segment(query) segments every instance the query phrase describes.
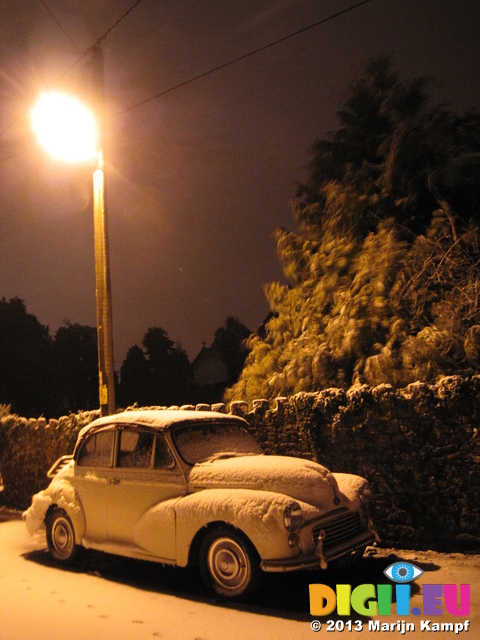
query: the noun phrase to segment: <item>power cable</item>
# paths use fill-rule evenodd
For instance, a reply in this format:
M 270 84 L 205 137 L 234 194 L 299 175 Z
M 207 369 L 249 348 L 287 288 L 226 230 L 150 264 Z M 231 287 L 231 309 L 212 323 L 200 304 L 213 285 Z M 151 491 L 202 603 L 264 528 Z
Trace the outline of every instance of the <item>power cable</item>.
M 64 28 L 60 21 L 58 20 L 56 16 L 44 0 L 39 0 L 40 5 L 41 5 L 62 32 L 63 34 L 70 43 L 77 53 L 78 54 L 81 52 L 79 47 L 77 46 L 75 42 L 69 34 Z
M 165 95 L 246 59 L 295 37 L 344 15 L 364 5 L 368 4 L 372 0 L 363 0 L 344 9 L 284 36 L 235 58 L 161 91 L 154 95 L 120 111 L 110 116 L 109 119 L 118 117 Z M 112 32 L 143 0 L 136 0 L 132 6 L 119 18 L 96 40 L 94 44 L 84 51 L 54 82 L 53 86 L 67 74 Z M 76 46 L 50 11 L 43 0 L 39 0 L 71 42 L 73 46 Z M 0 162 L 21 155 L 24 151 L 0 159 Z M 4 130 L 0 132 L 0 138 L 14 124 L 15 120 L 8 125 Z
M 88 55 L 90 51 L 103 41 L 111 32 L 115 28 L 144 0 L 137 0 L 96 40 L 94 44 L 81 53 L 79 48 L 73 40 L 44 0 L 39 0 L 40 4 L 62 32 L 79 55 L 69 67 L 58 76 L 51 86 L 54 86 L 62 79 Z M 0 139 L 19 119 L 23 116 L 18 116 L 5 127 L 0 133 Z M 24 152 L 22 152 L 0 159 L 1 161 L 15 157 Z
M 370 2 L 372 0 L 362 0 L 362 1 L 316 22 L 249 52 L 188 79 L 177 84 L 112 115 L 110 118 L 114 118 L 124 114 L 165 95 L 225 68 L 226 68 L 266 50 L 308 31 L 339 17 Z
M 144 0 L 137 0 L 119 19 L 115 21 L 113 25 L 96 41 L 92 48 L 96 46 L 101 43 L 101 41 L 105 39 L 118 25 L 125 18 Z

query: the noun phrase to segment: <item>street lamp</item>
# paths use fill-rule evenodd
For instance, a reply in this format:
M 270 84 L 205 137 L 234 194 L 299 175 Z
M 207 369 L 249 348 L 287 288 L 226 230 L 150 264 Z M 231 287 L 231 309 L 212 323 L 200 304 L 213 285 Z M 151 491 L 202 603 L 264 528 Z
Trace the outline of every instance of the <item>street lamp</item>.
M 99 396 L 100 412 L 102 416 L 114 413 L 115 409 L 112 314 L 111 290 L 105 196 L 104 163 L 100 131 L 90 110 L 72 97 L 56 92 L 50 92 L 42 96 L 34 108 L 32 115 L 33 125 L 40 142 L 55 158 L 70 162 L 96 160 L 93 175 L 93 203 L 96 285 L 97 317 L 98 363 L 99 371 Z M 100 54 L 94 51 L 94 71 L 98 74 L 102 72 Z
M 32 110 L 32 123 L 40 143 L 54 158 L 68 162 L 74 162 L 91 161 L 97 156 L 98 137 L 96 121 L 92 113 L 88 108 L 75 98 L 66 94 L 55 91 L 51 91 L 41 96 Z

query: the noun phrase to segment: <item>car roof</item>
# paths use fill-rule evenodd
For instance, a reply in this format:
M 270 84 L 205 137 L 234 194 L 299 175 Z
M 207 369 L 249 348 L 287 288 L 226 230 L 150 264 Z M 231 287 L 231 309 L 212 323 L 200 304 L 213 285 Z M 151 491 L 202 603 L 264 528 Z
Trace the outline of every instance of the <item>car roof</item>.
M 144 410 L 131 410 L 99 418 L 82 428 L 78 436 L 78 441 L 83 440 L 89 432 L 98 430 L 106 426 L 110 426 L 125 424 L 144 426 L 152 429 L 165 431 L 177 425 L 181 424 L 213 422 L 223 421 L 232 423 L 232 421 L 236 422 L 240 425 L 247 426 L 248 424 L 243 418 L 229 414 L 210 411 L 180 410 L 170 409 L 148 409 Z

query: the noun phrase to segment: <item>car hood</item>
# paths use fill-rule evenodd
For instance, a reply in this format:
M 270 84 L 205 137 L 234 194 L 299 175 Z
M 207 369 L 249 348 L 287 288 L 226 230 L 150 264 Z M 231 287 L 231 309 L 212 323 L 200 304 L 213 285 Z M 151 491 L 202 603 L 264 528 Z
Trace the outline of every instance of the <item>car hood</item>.
M 214 459 L 194 466 L 189 475 L 189 489 L 193 491 L 218 488 L 236 488 L 263 490 L 283 494 L 315 506 L 320 509 L 330 509 L 340 506 L 350 506 L 353 499 L 358 498 L 358 490 L 350 491 L 356 483 L 351 484 L 350 489 L 346 494 L 342 492 L 334 475 L 326 468 L 318 463 L 298 458 L 278 456 L 255 455 Z

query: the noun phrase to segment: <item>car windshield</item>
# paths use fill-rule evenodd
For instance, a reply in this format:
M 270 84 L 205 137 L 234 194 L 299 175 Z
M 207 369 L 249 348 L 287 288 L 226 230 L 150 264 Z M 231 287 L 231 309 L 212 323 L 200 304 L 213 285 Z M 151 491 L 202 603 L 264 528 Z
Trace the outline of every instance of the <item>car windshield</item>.
M 209 460 L 228 457 L 263 454 L 261 447 L 249 433 L 246 429 L 239 425 L 230 423 L 201 423 L 191 426 L 179 427 L 173 431 L 173 439 L 178 451 L 183 459 L 191 465 Z

